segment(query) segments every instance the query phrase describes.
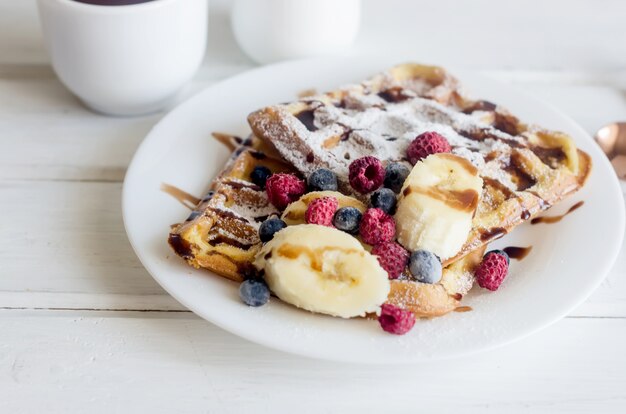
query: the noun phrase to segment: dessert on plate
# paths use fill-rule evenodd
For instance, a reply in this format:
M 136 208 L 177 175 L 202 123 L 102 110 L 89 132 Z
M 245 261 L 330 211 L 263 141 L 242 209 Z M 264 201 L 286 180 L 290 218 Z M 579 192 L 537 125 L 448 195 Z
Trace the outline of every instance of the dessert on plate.
M 192 266 L 205 268 L 240 283 L 240 296 L 248 305 L 260 306 L 269 300 L 270 292 L 282 300 L 302 309 L 345 318 L 376 315 L 384 330 L 401 335 L 412 328 L 416 318 L 441 316 L 456 309 L 475 282 L 485 289 L 497 290 L 508 272 L 509 259 L 505 251 L 485 251 L 488 244 L 580 189 L 592 168 L 589 156 L 578 149 L 568 135 L 523 123 L 505 109 L 485 100 L 471 100 L 461 90 L 457 80 L 440 67 L 404 63 L 360 83 L 255 111 L 247 117 L 252 133 L 246 140 L 218 136 L 232 145 L 233 153 L 220 175 L 213 180 L 210 190 L 184 223 L 173 226 L 168 243 Z

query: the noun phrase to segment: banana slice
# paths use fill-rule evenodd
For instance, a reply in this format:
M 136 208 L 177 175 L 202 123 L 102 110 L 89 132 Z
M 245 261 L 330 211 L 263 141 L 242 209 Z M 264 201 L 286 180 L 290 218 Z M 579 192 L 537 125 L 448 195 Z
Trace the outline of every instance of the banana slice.
M 265 270 L 265 278 L 270 288 L 281 300 L 309 311 L 347 318 L 354 317 L 376 312 L 386 300 L 390 290 L 390 284 L 386 271 L 381 268 L 376 258 L 365 250 L 355 238 L 336 229 L 318 225 L 302 224 L 288 227 L 276 233 L 273 239 L 265 245 L 257 255 L 254 264 L 257 268 Z
M 289 204 L 283 213 L 282 218 L 288 225 L 301 224 L 305 223 L 304 217 L 308 206 L 314 199 L 331 196 L 336 198 L 338 201 L 338 208 L 347 207 L 354 207 L 358 209 L 362 212 L 366 211 L 366 206 L 360 201 L 356 199 L 335 191 L 319 191 L 315 192 L 311 192 L 304 195 L 298 200 Z
M 425 249 L 437 255 L 444 261 L 458 253 L 466 241 L 472 225 L 472 221 L 482 189 L 483 181 L 478 175 L 478 171 L 468 160 L 452 154 L 443 153 L 431 155 L 416 164 L 404 183 L 395 216 L 398 240 L 404 247 L 410 250 Z

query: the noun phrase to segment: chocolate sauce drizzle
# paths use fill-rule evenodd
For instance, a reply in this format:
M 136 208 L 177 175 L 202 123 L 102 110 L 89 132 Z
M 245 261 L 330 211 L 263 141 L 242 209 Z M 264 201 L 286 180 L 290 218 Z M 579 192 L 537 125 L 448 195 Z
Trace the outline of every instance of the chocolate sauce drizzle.
M 396 103 L 404 101 L 413 97 L 405 93 L 404 89 L 400 87 L 393 87 L 386 90 L 379 92 L 378 96 L 387 102 L 392 103 Z
M 172 196 L 183 205 L 191 210 L 193 210 L 202 200 L 186 192 L 175 186 L 166 183 L 162 183 L 160 189 L 164 192 Z
M 312 132 L 318 130 L 314 123 L 314 115 L 315 109 L 308 109 L 300 112 L 295 115 L 295 116 L 307 129 L 308 130 Z
M 564 214 L 556 216 L 552 216 L 536 217 L 531 220 L 531 224 L 535 225 L 536 224 L 543 223 L 550 224 L 559 222 L 566 216 L 581 207 L 584 203 L 584 201 L 579 201 L 567 210 Z
M 507 234 L 507 230 L 505 228 L 501 227 L 496 227 L 486 230 L 480 230 L 480 240 L 486 243 L 500 238 Z
M 511 246 L 503 249 L 502 250 L 511 258 L 517 260 L 521 260 L 525 258 L 531 251 L 532 250 L 532 246 L 523 247 Z
M 177 254 L 185 259 L 189 259 L 193 257 L 192 251 L 189 243 L 178 234 L 174 233 L 170 233 L 168 238 L 168 242 Z

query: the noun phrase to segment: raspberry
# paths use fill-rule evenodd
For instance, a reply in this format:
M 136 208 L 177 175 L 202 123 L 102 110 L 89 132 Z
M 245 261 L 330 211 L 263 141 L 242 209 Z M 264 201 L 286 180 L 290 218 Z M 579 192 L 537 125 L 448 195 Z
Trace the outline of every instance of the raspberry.
M 425 132 L 416 137 L 411 143 L 407 149 L 407 155 L 409 160 L 413 165 L 422 159 L 427 157 L 429 155 L 437 153 L 447 153 L 451 151 L 451 147 L 447 139 L 435 132 Z
M 375 190 L 382 185 L 385 177 L 385 170 L 381 162 L 376 158 L 372 156 L 367 156 L 354 160 L 349 166 L 349 181 L 352 187 L 357 191 L 363 194 L 365 194 Z
M 309 205 L 305 213 L 305 222 L 311 224 L 315 224 L 332 227 L 333 218 L 338 206 L 338 200 L 334 197 L 322 197 L 313 200 Z
M 499 254 L 503 256 L 507 259 L 507 264 L 510 264 L 510 258 L 508 254 L 505 251 L 501 250 L 492 250 L 485 253 L 485 256 L 491 253 L 495 253 Z
M 507 257 L 501 254 L 494 252 L 489 252 L 484 256 L 482 261 L 475 273 L 476 279 L 479 285 L 480 286 L 489 290 L 494 291 L 498 289 L 508 272 L 508 264 Z
M 392 334 L 401 335 L 405 334 L 413 328 L 416 320 L 415 316 L 412 312 L 403 309 L 391 304 L 383 304 L 381 307 L 381 313 L 378 320 L 383 330 Z
M 395 222 L 393 218 L 380 209 L 376 208 L 371 208 L 364 213 L 359 227 L 359 232 L 362 239 L 365 243 L 375 246 L 375 245 L 391 241 L 395 235 Z
M 270 176 L 266 182 L 266 189 L 269 200 L 274 206 L 280 210 L 282 210 L 290 203 L 299 199 L 306 192 L 306 183 L 292 174 L 278 173 Z
M 387 271 L 389 279 L 397 279 L 406 267 L 409 259 L 409 252 L 404 249 L 401 245 L 395 242 L 389 242 L 385 243 L 379 244 L 372 249 L 371 253 L 377 256 L 379 262 L 382 268 Z

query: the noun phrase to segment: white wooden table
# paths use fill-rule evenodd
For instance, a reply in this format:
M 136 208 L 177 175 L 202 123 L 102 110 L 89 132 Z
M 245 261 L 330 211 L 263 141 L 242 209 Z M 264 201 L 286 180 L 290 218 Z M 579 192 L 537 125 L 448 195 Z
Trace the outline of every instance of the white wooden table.
M 88 112 L 66 91 L 53 74 L 42 45 L 34 0 L 0 0 L 0 413 L 202 412 L 206 413 L 439 412 L 626 412 L 626 255 L 623 251 L 609 277 L 588 301 L 552 327 L 517 343 L 472 357 L 424 365 L 387 367 L 346 365 L 309 360 L 273 351 L 240 339 L 195 316 L 165 293 L 141 266 L 127 240 L 121 220 L 120 193 L 125 170 L 136 147 L 162 114 L 136 118 L 108 118 Z M 355 53 L 383 51 L 429 61 L 467 66 L 514 84 L 561 108 L 591 133 L 605 123 L 626 118 L 626 4 L 619 0 L 429 1 L 367 0 Z M 189 95 L 216 81 L 254 66 L 235 45 L 227 20 L 228 1 L 212 1 L 207 60 L 189 88 Z

